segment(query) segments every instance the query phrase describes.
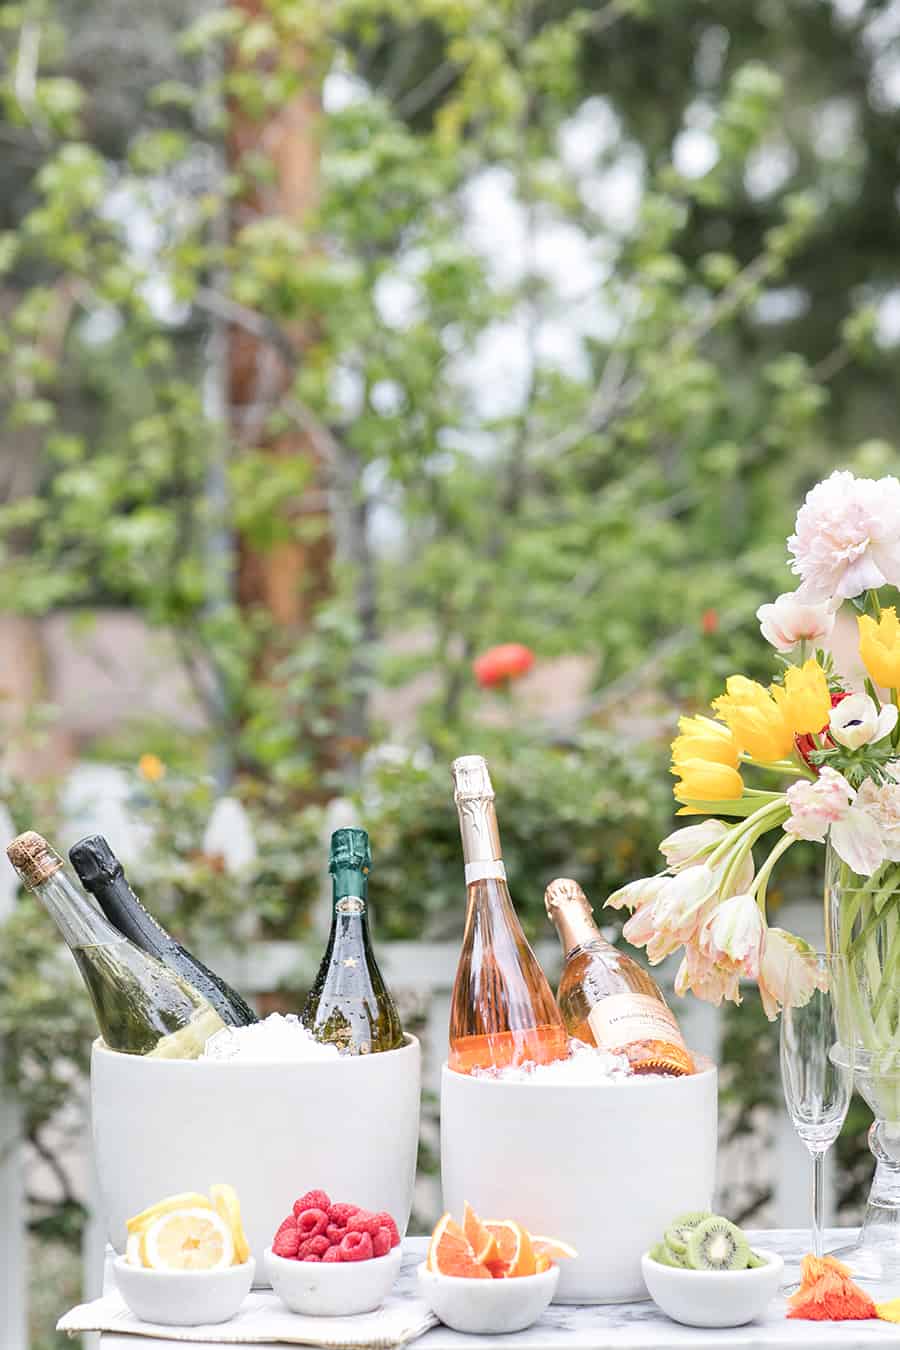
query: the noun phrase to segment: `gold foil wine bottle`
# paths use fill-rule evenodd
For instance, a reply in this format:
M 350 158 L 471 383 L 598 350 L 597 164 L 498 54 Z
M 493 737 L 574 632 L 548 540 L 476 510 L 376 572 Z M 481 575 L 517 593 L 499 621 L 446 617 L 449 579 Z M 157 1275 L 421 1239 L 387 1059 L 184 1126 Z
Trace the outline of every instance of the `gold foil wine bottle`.
M 545 891 L 545 908 L 557 932 L 566 958 L 558 993 L 558 1003 L 570 1035 L 586 1043 L 627 1057 L 634 1073 L 681 1075 L 693 1073 L 694 1066 L 676 1021 L 655 981 L 637 962 L 605 940 L 594 921 L 591 904 L 578 882 L 562 878 L 552 881 Z
M 223 1029 L 225 1023 L 207 1000 L 193 987 L 124 937 L 68 878 L 61 859 L 42 836 L 32 831 L 18 836 L 5 851 L 23 883 L 41 900 L 71 950 L 91 998 L 102 1037 L 109 1048 L 125 1053 L 158 1057 L 191 1059 L 199 1057 L 209 1036 Z
M 366 1054 L 394 1049 L 403 1045 L 403 1033 L 396 1006 L 378 967 L 370 941 L 367 911 L 367 889 L 372 857 L 367 832 L 361 829 L 343 827 L 332 834 L 329 867 L 333 883 L 333 917 L 328 945 L 302 1013 L 302 1023 L 319 1041 L 333 1043 L 346 1054 Z
M 486 762 L 481 756 L 464 756 L 453 762 L 454 799 L 458 810 L 465 865 L 467 904 L 464 938 L 451 1001 L 449 1066 L 458 1072 L 528 1063 L 546 1063 L 569 1057 L 568 1036 L 550 986 L 526 938 L 512 904 L 501 854 L 493 791 Z

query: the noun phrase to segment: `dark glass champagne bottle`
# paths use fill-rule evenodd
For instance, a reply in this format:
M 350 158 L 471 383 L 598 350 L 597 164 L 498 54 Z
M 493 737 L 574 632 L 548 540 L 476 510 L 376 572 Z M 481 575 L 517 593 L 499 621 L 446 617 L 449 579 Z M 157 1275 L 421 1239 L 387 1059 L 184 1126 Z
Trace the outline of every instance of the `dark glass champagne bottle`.
M 66 876 L 62 860 L 39 834 L 29 831 L 15 839 L 7 848 L 7 855 L 25 885 L 34 892 L 51 915 L 73 955 L 91 997 L 102 1037 L 111 1049 L 125 1053 L 158 1057 L 191 1059 L 199 1057 L 208 1038 L 225 1027 L 223 1021 L 208 1001 L 192 986 L 125 938 Z
M 343 828 L 332 834 L 329 868 L 333 881 L 333 916 L 328 945 L 302 1013 L 302 1022 L 318 1040 L 335 1044 L 343 1053 L 362 1054 L 390 1050 L 403 1045 L 403 1033 L 397 1009 L 384 981 L 372 951 L 367 916 L 367 888 L 371 857 L 368 835 L 363 829 Z
M 142 950 L 154 957 L 204 995 L 226 1024 L 237 1026 L 253 1023 L 258 1019 L 242 996 L 173 938 L 148 912 L 130 887 L 120 862 L 103 836 L 91 836 L 76 843 L 69 852 L 69 858 L 82 883 L 94 896 L 106 916 L 122 934 Z

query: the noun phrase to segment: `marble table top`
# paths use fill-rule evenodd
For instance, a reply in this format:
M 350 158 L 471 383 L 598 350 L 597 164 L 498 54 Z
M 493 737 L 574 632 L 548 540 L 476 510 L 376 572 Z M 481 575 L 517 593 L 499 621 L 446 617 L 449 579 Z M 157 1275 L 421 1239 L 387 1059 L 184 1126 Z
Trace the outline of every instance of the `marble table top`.
M 784 1298 L 775 1298 L 763 1319 L 735 1329 L 709 1330 L 682 1326 L 668 1319 L 651 1301 L 605 1306 L 551 1306 L 536 1325 L 525 1331 L 502 1337 L 463 1335 L 438 1326 L 413 1344 L 423 1350 L 496 1350 L 501 1346 L 514 1350 L 720 1350 L 821 1350 L 832 1345 L 843 1350 L 858 1350 L 878 1344 L 900 1345 L 900 1326 L 878 1321 L 823 1323 L 786 1319 Z M 777 1251 L 785 1259 L 787 1279 L 798 1276 L 800 1257 L 810 1248 L 807 1230 L 749 1231 L 751 1244 Z M 172 1350 L 176 1344 L 188 1350 L 194 1342 L 177 1342 L 109 1333 L 100 1335 L 100 1350 Z M 404 1244 L 405 1258 L 397 1289 L 415 1290 L 415 1268 L 422 1261 L 428 1240 L 410 1237 Z M 848 1230 L 828 1230 L 825 1251 L 845 1245 L 854 1234 Z M 103 1292 L 113 1289 L 111 1273 L 108 1267 Z M 259 1345 L 256 1350 L 280 1350 L 276 1345 Z M 218 1350 L 207 1341 L 204 1350 Z

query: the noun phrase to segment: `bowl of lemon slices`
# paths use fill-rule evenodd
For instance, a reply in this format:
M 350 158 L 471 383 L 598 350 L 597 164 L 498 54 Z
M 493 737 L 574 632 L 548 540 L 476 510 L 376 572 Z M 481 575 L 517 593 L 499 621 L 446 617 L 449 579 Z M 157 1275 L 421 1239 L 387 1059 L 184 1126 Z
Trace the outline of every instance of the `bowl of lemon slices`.
M 212 1185 L 208 1196 L 193 1191 L 165 1198 L 127 1221 L 128 1238 L 125 1255 L 114 1258 L 114 1275 L 119 1292 L 135 1316 L 143 1321 L 166 1326 L 193 1326 L 225 1322 L 237 1313 L 252 1285 L 255 1267 L 243 1228 L 238 1197 L 231 1185 Z

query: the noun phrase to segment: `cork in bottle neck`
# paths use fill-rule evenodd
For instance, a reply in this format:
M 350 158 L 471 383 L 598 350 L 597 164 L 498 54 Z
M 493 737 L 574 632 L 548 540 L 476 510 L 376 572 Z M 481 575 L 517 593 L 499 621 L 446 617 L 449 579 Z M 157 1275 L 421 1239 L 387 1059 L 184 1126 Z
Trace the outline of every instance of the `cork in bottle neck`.
M 6 850 L 8 858 L 26 886 L 34 890 L 63 867 L 63 861 L 43 837 L 34 831 L 29 831 L 20 835 L 9 844 Z
M 584 891 L 576 881 L 568 878 L 557 878 L 549 884 L 545 891 L 544 901 L 547 914 L 557 931 L 565 953 L 592 943 L 606 943 L 593 918 L 593 909 Z
M 454 785 L 454 797 L 459 817 L 467 884 L 491 877 L 505 880 L 499 833 L 494 803 L 494 792 L 485 759 L 481 756 L 471 755 L 458 758 L 453 762 L 451 771 Z

